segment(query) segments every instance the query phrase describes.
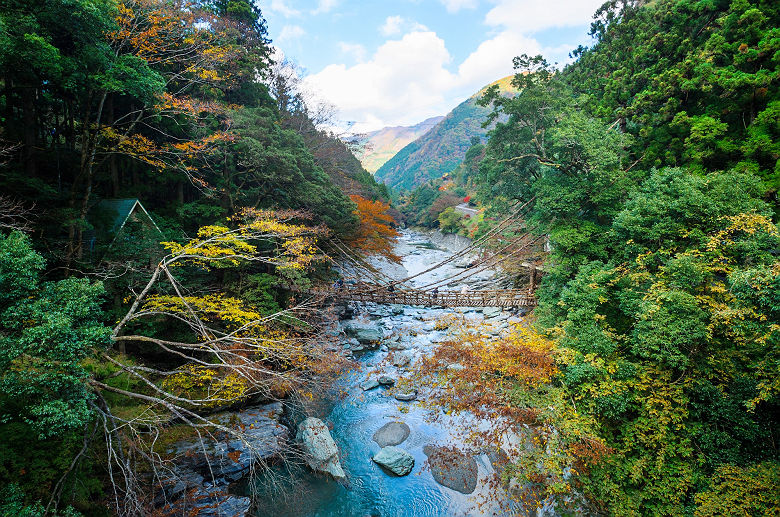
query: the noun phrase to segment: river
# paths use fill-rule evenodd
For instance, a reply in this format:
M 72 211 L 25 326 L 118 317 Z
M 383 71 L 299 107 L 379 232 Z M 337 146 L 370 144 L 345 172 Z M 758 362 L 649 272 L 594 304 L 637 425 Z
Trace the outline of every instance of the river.
M 360 368 L 339 378 L 333 397 L 316 416 L 332 426 L 332 435 L 340 450 L 342 464 L 349 482 L 342 484 L 302 468 L 284 469 L 272 490 L 261 483 L 255 498 L 258 504 L 255 515 L 259 517 L 358 517 L 362 516 L 419 517 L 500 514 L 494 503 L 497 493 L 488 491 L 487 480 L 493 476 L 493 466 L 485 454 L 475 455 L 478 473 L 476 490 L 469 494 L 464 494 L 438 484 L 426 464 L 425 446 L 459 444 L 456 417 L 441 416 L 433 423 L 430 411 L 415 402 L 397 401 L 384 386 L 365 391 L 359 385 L 365 379 L 383 373 L 399 378 L 408 374 L 407 368 L 390 365 L 389 355 L 403 350 L 413 362 L 445 338 L 447 331 L 434 329 L 436 320 L 450 313 L 476 322 L 489 317 L 495 325 L 506 327 L 510 321 L 519 321 L 519 315 L 496 310 L 432 309 L 401 306 L 391 307 L 366 307 L 358 317 L 382 326 L 385 339 L 379 349 L 353 354 Z M 447 239 L 406 230 L 398 240 L 395 251 L 402 257 L 402 265 L 381 263 L 384 273 L 398 278 L 415 274 L 448 257 L 466 242 L 451 238 Z M 410 435 L 398 446 L 412 455 L 415 461 L 413 471 L 407 476 L 399 477 L 389 474 L 371 460 L 381 448 L 371 438 L 386 422 L 403 421 L 410 427 Z M 414 285 L 420 286 L 462 271 L 451 264 L 413 279 Z M 490 281 L 492 272 L 486 271 L 467 280 L 472 288 Z M 460 289 L 462 285 L 452 285 L 447 289 Z

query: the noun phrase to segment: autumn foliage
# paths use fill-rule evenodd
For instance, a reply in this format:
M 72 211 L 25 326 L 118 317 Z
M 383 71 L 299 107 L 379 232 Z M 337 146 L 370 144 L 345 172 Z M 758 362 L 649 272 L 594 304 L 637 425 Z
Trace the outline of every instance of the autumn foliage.
M 513 487 L 508 495 L 530 509 L 552 494 L 564 501 L 574 493 L 573 478 L 601 460 L 610 451 L 593 432 L 593 422 L 578 413 L 566 392 L 559 384 L 561 351 L 555 343 L 526 323 L 514 323 L 501 337 L 494 336 L 495 327 L 487 322 L 476 323 L 449 315 L 438 322 L 440 327 L 450 327 L 450 339 L 442 343 L 431 356 L 422 359 L 413 382 L 430 390 L 427 404 L 446 414 L 468 415 L 481 421 L 490 422 L 489 428 L 475 425 L 468 417 L 462 431 L 465 440 L 476 450 L 493 450 L 499 453 L 502 475 L 496 486 Z
M 390 208 L 389 204 L 381 201 L 374 201 L 366 199 L 358 195 L 349 196 L 357 206 L 355 213 L 359 218 L 359 226 L 350 241 L 354 246 L 364 253 L 381 255 L 397 263 L 400 259 L 393 251 L 394 240 L 400 235 L 395 226 L 395 220 L 387 213 Z

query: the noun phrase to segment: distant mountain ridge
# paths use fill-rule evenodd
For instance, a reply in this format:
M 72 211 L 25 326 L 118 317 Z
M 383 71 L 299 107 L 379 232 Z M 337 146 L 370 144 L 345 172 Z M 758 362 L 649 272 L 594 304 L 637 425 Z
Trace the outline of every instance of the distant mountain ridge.
M 431 179 L 452 171 L 463 159 L 471 144 L 472 137 L 479 137 L 484 142 L 488 129 L 481 126 L 492 109 L 488 107 L 477 106 L 477 101 L 487 87 L 498 84 L 501 93 L 508 94 L 517 92 L 511 84 L 512 75 L 489 84 L 457 106 L 429 131 L 404 147 L 376 171 L 375 178 L 393 188 L 403 190 L 409 190 Z
M 444 116 L 438 116 L 429 118 L 413 126 L 399 126 L 387 127 L 366 134 L 364 139 L 367 149 L 360 157 L 361 163 L 366 170 L 372 173 L 376 172 L 379 168 L 405 146 L 425 134 L 444 118 Z

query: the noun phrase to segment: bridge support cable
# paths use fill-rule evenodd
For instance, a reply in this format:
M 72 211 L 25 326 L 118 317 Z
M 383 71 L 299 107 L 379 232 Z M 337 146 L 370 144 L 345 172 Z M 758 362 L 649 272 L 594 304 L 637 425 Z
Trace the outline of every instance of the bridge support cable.
M 494 267 L 513 256 L 527 249 L 527 247 L 537 242 L 542 237 L 532 237 L 526 234 L 513 240 L 494 253 L 487 257 L 482 259 L 473 267 L 420 287 L 420 289 L 429 289 L 435 286 L 450 283 L 455 280 L 459 281 L 474 275 L 487 269 Z M 519 248 L 502 257 L 502 255 L 519 242 L 526 239 L 531 241 L 520 244 Z
M 334 246 L 339 253 L 354 269 L 380 283 L 384 281 L 370 266 L 369 264 L 362 264 L 353 258 L 343 250 L 339 249 L 338 246 Z M 322 249 L 320 246 L 317 246 L 320 252 L 335 266 L 340 266 L 339 262 Z M 334 244 L 331 240 L 332 245 Z
M 452 262 L 466 255 L 471 252 L 476 248 L 480 246 L 495 234 L 505 229 L 509 222 L 513 221 L 523 211 L 535 200 L 535 196 L 518 208 L 512 213 L 505 218 L 496 226 L 479 238 L 474 241 L 468 246 L 444 260 L 435 264 L 427 269 L 405 278 L 392 281 L 393 286 L 406 283 L 410 280 L 420 276 Z
M 481 262 L 481 266 L 473 270 L 470 268 L 464 271 L 443 279 L 421 286 L 420 290 L 428 291 L 434 288 L 457 283 L 486 270 L 492 268 L 514 256 L 526 251 L 528 247 L 542 240 L 545 236 L 539 236 L 532 239 L 531 241 L 524 244 L 519 248 L 502 257 L 500 255 L 503 251 L 498 252 L 487 259 Z M 504 250 L 508 249 L 505 246 Z
M 477 290 L 466 293 L 452 292 L 445 292 L 434 295 L 429 292 L 414 290 L 407 290 L 391 291 L 376 289 L 370 285 L 359 287 L 353 286 L 331 292 L 321 292 L 317 294 L 331 297 L 336 299 L 383 304 L 394 304 L 435 307 L 534 307 L 536 303 L 535 297 L 525 289 L 483 290 Z
M 344 258 L 349 262 L 360 272 L 365 272 L 368 276 L 372 277 L 374 281 L 380 284 L 385 284 L 393 281 L 393 279 L 380 271 L 367 262 L 358 255 L 353 253 L 342 243 L 337 239 L 331 240 L 331 242 Z M 336 260 L 330 259 L 335 263 Z
M 475 241 L 468 247 L 455 255 L 461 256 L 468 252 L 472 249 L 477 246 L 493 233 L 499 229 L 503 223 L 516 216 L 514 214 L 510 214 L 496 227 Z M 457 257 L 453 256 L 446 260 L 429 268 L 424 271 L 396 282 L 397 283 L 402 283 L 435 269 L 450 262 Z M 431 283 L 422 288 L 427 288 L 441 284 L 463 274 L 462 272 L 446 279 Z M 536 196 L 533 196 L 530 200 L 523 204 L 517 211 L 524 210 L 530 203 L 534 201 Z M 459 281 L 474 275 L 475 274 L 486 269 L 491 266 L 486 266 L 458 280 Z M 541 225 L 539 225 L 535 229 L 525 230 L 528 235 L 536 229 L 538 230 Z M 608 187 L 612 186 L 617 181 L 617 177 L 611 181 Z M 533 242 L 541 240 L 543 236 L 538 236 Z M 520 250 L 515 251 L 510 256 L 517 254 Z M 527 214 L 530 210 L 527 210 L 523 215 Z M 501 260 L 506 260 L 508 257 Z M 535 271 L 532 272 L 535 276 Z

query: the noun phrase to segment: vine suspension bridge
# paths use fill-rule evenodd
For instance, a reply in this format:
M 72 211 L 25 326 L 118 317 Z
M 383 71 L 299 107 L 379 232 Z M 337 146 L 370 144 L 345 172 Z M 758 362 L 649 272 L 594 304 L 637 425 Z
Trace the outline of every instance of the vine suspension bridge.
M 397 304 L 432 307 L 532 307 L 536 305 L 535 295 L 527 289 L 477 290 L 463 292 L 443 290 L 437 293 L 415 289 L 408 289 L 389 291 L 383 286 L 379 286 L 375 284 L 362 284 L 351 286 L 345 284 L 342 288 L 333 290 L 328 294 L 336 299 L 384 304 Z
M 422 286 L 412 286 L 409 281 L 455 261 L 467 257 L 493 238 L 499 237 L 502 231 L 507 230 L 512 222 L 520 218 L 533 199 L 514 210 L 491 230 L 465 248 L 455 253 L 446 259 L 420 272 L 402 279 L 394 279 L 382 273 L 349 250 L 343 243 L 334 242 L 335 249 L 361 274 L 362 279 L 351 279 L 326 291 L 316 291 L 321 295 L 337 300 L 436 307 L 527 307 L 534 307 L 536 303 L 535 291 L 542 270 L 536 263 L 524 261 L 517 265 L 528 272 L 528 285 L 523 288 L 460 291 L 446 288 L 478 273 L 491 269 L 513 258 L 520 258 L 542 245 L 544 237 L 531 235 L 528 230 L 518 237 L 512 238 L 491 254 L 485 254 L 479 259 L 472 262 L 460 272 Z

